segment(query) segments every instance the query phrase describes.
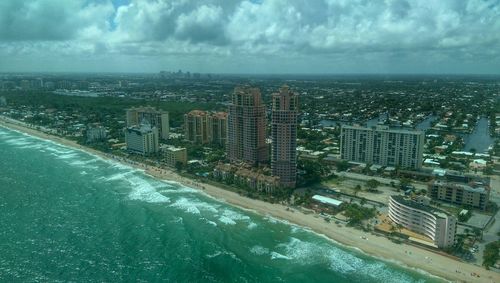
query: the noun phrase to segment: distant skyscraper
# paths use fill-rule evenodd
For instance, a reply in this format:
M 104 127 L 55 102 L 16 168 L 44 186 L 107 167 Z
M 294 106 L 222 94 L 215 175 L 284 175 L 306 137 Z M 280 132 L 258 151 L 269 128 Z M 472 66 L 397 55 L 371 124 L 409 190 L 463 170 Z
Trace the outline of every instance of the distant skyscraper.
M 143 123 L 147 123 L 154 127 L 158 129 L 160 138 L 165 140 L 169 138 L 169 133 L 170 129 L 169 124 L 169 113 L 165 111 L 157 110 L 152 107 L 141 107 L 137 108 L 133 108 L 127 109 L 126 115 L 127 121 L 127 127 L 135 126 L 139 125 Z
M 268 148 L 266 144 L 266 110 L 262 100 L 259 88 L 254 88 L 247 86 L 242 87 L 236 87 L 233 93 L 231 102 L 229 106 L 228 123 L 228 130 L 227 151 L 229 160 L 234 163 L 244 162 L 251 165 L 267 162 L 268 158 Z
M 295 187 L 296 182 L 297 164 L 296 148 L 297 130 L 298 100 L 298 94 L 293 92 L 285 85 L 278 92 L 272 95 L 272 116 L 271 129 L 272 143 L 271 160 L 272 176 L 279 176 L 281 186 L 286 187 Z

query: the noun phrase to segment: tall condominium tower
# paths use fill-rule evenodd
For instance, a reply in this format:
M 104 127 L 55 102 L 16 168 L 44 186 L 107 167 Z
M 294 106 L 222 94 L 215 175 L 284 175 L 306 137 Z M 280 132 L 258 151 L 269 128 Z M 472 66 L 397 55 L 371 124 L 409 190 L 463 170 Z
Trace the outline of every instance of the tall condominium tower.
M 223 112 L 210 113 L 199 110 L 193 110 L 184 115 L 184 121 L 185 139 L 197 144 L 203 144 L 212 143 L 224 146 L 226 145 L 227 133 L 227 113 Z
M 237 163 L 244 162 L 251 165 L 267 162 L 268 158 L 268 149 L 265 141 L 266 139 L 266 110 L 262 100 L 260 90 L 257 88 L 246 86 L 236 87 L 232 95 L 232 99 L 229 106 L 228 121 L 228 130 L 227 151 L 229 160 L 233 163 Z
M 209 131 L 209 116 L 207 112 L 199 110 L 193 110 L 188 113 L 184 115 L 184 119 L 185 139 L 194 143 L 199 144 L 204 144 L 209 143 L 211 138 L 211 134 Z
M 127 127 L 136 126 L 140 125 L 142 123 L 147 123 L 154 127 L 158 129 L 160 138 L 165 140 L 169 138 L 169 133 L 170 129 L 169 124 L 169 113 L 165 111 L 157 110 L 152 107 L 140 107 L 138 108 L 131 108 L 126 110 L 127 123 Z
M 213 113 L 209 118 L 209 125 L 211 128 L 210 132 L 212 133 L 212 143 L 217 144 L 222 146 L 226 146 L 227 138 L 227 125 L 228 121 L 227 120 L 228 114 L 225 112 L 216 112 L 218 113 Z
M 296 151 L 298 103 L 298 94 L 292 92 L 286 85 L 280 88 L 279 92 L 272 95 L 272 113 L 271 132 L 272 140 L 271 161 L 272 175 L 280 177 L 280 185 L 284 187 L 295 187 L 297 170 L 297 160 Z
M 353 126 L 343 126 L 341 130 L 341 158 L 345 160 L 385 166 L 397 166 L 410 169 L 419 169 L 422 164 L 423 152 L 425 135 L 423 131 L 417 131 L 397 129 L 390 129 L 386 126 L 378 126 L 374 128 L 368 128 Z

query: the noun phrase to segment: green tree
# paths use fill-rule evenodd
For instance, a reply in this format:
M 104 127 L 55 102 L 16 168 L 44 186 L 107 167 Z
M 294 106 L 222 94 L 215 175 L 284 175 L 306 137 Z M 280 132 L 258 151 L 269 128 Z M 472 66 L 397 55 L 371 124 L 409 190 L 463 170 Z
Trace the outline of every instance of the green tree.
M 310 185 L 321 182 L 322 177 L 328 174 L 329 169 L 325 165 L 318 161 L 306 160 L 299 160 L 298 164 L 298 168 L 305 172 L 301 177 L 301 185 Z
M 338 163 L 337 164 L 337 170 L 340 172 L 345 171 L 350 168 L 348 161 L 342 161 Z
M 380 182 L 374 179 L 371 179 L 366 182 L 366 184 L 367 188 L 371 191 L 374 191 L 380 184 Z
M 404 188 L 411 185 L 411 180 L 407 178 L 402 178 L 400 181 L 400 187 L 403 188 Z
M 177 161 L 175 164 L 175 167 L 177 171 L 182 171 L 183 167 L 184 169 L 184 165 L 181 161 Z
M 360 185 L 359 184 L 355 186 L 354 189 L 354 195 L 358 196 L 357 195 L 362 189 Z
M 493 167 L 491 166 L 486 166 L 483 170 L 483 174 L 486 175 L 493 175 Z
M 485 246 L 485 249 L 483 253 L 483 265 L 487 270 L 491 266 L 492 266 L 497 262 L 499 258 L 500 246 L 500 241 L 496 241 L 490 243 Z

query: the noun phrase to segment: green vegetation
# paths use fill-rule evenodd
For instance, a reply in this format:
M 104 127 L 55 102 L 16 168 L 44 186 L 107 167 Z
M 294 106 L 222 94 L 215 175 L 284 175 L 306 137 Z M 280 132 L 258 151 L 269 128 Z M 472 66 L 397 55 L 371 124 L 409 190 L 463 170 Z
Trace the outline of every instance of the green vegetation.
M 354 203 L 350 204 L 345 203 L 341 205 L 344 210 L 344 215 L 349 218 L 349 225 L 353 225 L 352 226 L 361 224 L 362 220 L 366 220 L 376 216 L 376 209 L 374 208 L 367 208 Z
M 485 246 L 485 249 L 483 255 L 483 266 L 487 269 L 492 266 L 496 264 L 496 263 L 500 258 L 499 254 L 500 250 L 500 241 L 496 241 L 490 243 Z
M 345 171 L 350 168 L 350 166 L 348 162 L 349 161 L 342 161 L 337 163 L 337 171 L 341 172 L 344 171 Z
M 354 195 L 356 196 L 362 189 L 360 185 L 359 184 L 355 186 L 354 189 Z
M 377 188 L 380 184 L 380 182 L 374 179 L 371 179 L 367 181 L 367 187 L 371 189 L 373 189 Z
M 298 164 L 298 169 L 304 171 L 304 173 L 299 180 L 299 186 L 307 186 L 321 182 L 322 178 L 329 175 L 329 168 L 321 162 L 309 160 L 305 160 L 299 159 Z
M 467 213 L 463 214 L 462 215 L 460 210 L 457 214 L 457 217 L 459 222 L 463 222 L 464 223 L 468 221 L 472 215 L 472 211 L 470 210 L 468 210 Z
M 378 192 L 378 190 L 376 189 L 380 184 L 380 182 L 374 179 L 371 179 L 367 181 L 366 184 L 368 191 L 373 192 Z
M 121 97 L 83 97 L 58 95 L 47 92 L 41 92 L 37 93 L 5 93 L 6 98 L 13 107 L 25 106 L 38 107 L 43 106 L 48 109 L 51 108 L 61 111 L 77 111 L 91 120 L 87 122 L 103 122 L 108 120 L 107 115 L 125 120 L 125 109 L 135 107 L 149 105 L 169 112 L 171 126 L 178 127 L 182 125 L 184 114 L 194 109 L 211 110 L 215 110 L 222 109 L 222 106 L 212 103 L 181 102 L 179 101 L 145 101 L 141 99 L 136 99 Z

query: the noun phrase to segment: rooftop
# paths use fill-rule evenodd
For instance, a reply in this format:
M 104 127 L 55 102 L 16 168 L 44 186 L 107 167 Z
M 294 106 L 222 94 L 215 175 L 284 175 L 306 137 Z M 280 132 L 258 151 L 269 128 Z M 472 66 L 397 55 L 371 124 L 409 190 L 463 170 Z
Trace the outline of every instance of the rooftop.
M 332 198 L 326 197 L 319 195 L 315 195 L 311 198 L 322 203 L 331 205 L 336 206 L 338 206 L 342 204 L 342 201 L 337 200 Z
M 367 130 L 381 132 L 399 133 L 410 134 L 420 134 L 418 135 L 425 133 L 422 131 L 417 130 L 399 129 L 391 129 L 387 126 L 380 126 L 380 125 L 376 127 L 367 127 L 352 125 L 344 125 L 343 124 L 342 129 L 348 129 Z
M 440 218 L 447 218 L 449 215 L 445 212 L 436 208 L 426 205 L 421 204 L 417 202 L 399 195 L 392 195 L 391 198 L 398 203 L 412 208 L 418 210 L 424 211 L 432 214 Z
M 481 186 L 473 187 L 469 185 L 465 184 L 458 183 L 454 182 L 449 182 L 441 180 L 435 180 L 433 184 L 433 185 L 442 186 L 453 187 L 460 188 L 466 191 L 473 192 L 483 193 L 487 192 L 487 187 Z

